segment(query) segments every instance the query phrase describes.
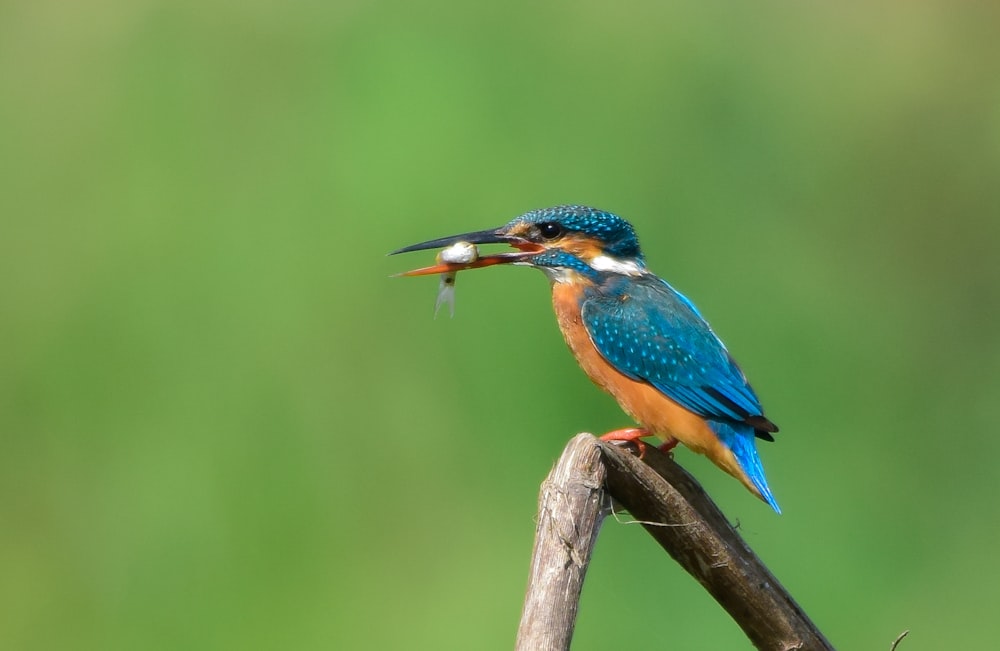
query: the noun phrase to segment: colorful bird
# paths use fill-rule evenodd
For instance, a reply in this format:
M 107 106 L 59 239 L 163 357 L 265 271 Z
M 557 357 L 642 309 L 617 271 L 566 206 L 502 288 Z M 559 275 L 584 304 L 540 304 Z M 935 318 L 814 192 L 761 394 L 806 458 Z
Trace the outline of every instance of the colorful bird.
M 771 441 L 779 428 L 764 415 L 760 401 L 739 366 L 692 302 L 648 269 L 633 226 L 617 215 L 589 207 L 574 205 L 531 211 L 499 228 L 432 240 L 399 249 L 392 254 L 450 246 L 458 243 L 477 244 L 506 243 L 519 250 L 477 257 L 469 263 L 441 263 L 401 274 L 416 275 L 448 273 L 500 264 L 526 265 L 542 270 L 551 282 L 553 303 L 560 328 L 571 351 L 593 382 L 611 395 L 641 427 L 610 431 L 603 440 L 634 440 L 653 435 L 665 441 L 664 450 L 679 442 L 708 458 L 780 513 L 778 506 L 768 486 L 756 446 L 756 438 Z

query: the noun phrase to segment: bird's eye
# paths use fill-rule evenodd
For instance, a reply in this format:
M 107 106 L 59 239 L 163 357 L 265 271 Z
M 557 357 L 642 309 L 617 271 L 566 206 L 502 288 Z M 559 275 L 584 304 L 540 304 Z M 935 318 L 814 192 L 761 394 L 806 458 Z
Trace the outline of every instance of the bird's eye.
M 563 230 L 559 224 L 554 222 L 544 222 L 537 225 L 541 236 L 547 239 L 553 239 L 562 234 Z

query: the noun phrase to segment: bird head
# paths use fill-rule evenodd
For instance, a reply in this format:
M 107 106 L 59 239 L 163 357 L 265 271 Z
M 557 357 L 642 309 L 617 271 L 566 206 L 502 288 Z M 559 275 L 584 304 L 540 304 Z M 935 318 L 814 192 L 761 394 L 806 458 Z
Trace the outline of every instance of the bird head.
M 638 275 L 645 273 L 645 262 L 633 227 L 625 220 L 611 213 L 589 207 L 572 205 L 537 210 L 525 213 L 499 228 L 462 234 L 424 242 L 399 249 L 392 254 L 449 246 L 461 242 L 476 244 L 506 243 L 518 251 L 483 256 L 470 263 L 443 263 L 407 272 L 402 275 L 419 275 L 444 273 L 499 264 L 512 264 L 532 266 L 541 269 L 554 282 L 571 282 L 582 277 L 593 278 L 603 273 Z

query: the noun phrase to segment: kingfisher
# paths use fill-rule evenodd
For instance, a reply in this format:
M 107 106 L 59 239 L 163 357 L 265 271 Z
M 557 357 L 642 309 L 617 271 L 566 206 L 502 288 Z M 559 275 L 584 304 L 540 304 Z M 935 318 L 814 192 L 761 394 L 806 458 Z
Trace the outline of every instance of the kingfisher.
M 771 441 L 779 428 L 764 415 L 760 400 L 738 364 L 691 300 L 649 270 L 632 224 L 612 213 L 582 205 L 566 205 L 527 212 L 501 227 L 431 240 L 399 249 L 392 254 L 452 246 L 456 244 L 507 244 L 516 250 L 475 257 L 474 261 L 461 263 L 444 262 L 400 274 L 408 276 L 443 274 L 501 264 L 528 266 L 541 270 L 550 281 L 553 305 L 561 333 L 583 370 L 596 385 L 612 396 L 638 425 L 606 433 L 601 439 L 634 441 L 642 447 L 642 438 L 655 437 L 663 441 L 662 450 L 669 450 L 678 443 L 704 455 L 779 513 L 778 504 L 770 491 L 756 446 L 756 439 Z

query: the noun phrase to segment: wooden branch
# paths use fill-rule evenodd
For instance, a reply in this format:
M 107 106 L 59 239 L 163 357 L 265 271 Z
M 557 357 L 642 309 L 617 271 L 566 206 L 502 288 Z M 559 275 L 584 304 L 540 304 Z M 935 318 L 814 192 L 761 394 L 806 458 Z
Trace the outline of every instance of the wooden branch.
M 541 487 L 535 541 L 528 588 L 515 647 L 517 651 L 564 651 L 569 649 L 585 574 L 602 521 L 609 511 L 605 506 L 604 491 L 606 472 L 602 459 L 602 451 L 593 435 L 581 434 L 570 441 L 557 463 Z
M 584 576 L 605 511 L 602 485 L 606 485 L 607 493 L 624 506 L 677 562 L 707 589 L 744 631 L 756 648 L 769 651 L 828 650 L 833 648 L 798 605 L 740 537 L 697 482 L 669 457 L 650 447 L 641 460 L 613 444 L 602 442 L 587 434 L 580 434 L 570 442 L 542 487 L 531 575 L 516 646 L 517 650 L 563 651 L 569 649 Z
M 648 448 L 641 460 L 612 444 L 598 442 L 602 449 L 607 470 L 608 492 L 635 517 L 668 553 L 712 595 L 744 631 L 756 648 L 764 650 L 785 651 L 793 649 L 826 650 L 834 649 L 785 589 L 746 544 L 693 477 L 666 455 L 655 448 Z

